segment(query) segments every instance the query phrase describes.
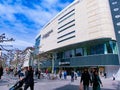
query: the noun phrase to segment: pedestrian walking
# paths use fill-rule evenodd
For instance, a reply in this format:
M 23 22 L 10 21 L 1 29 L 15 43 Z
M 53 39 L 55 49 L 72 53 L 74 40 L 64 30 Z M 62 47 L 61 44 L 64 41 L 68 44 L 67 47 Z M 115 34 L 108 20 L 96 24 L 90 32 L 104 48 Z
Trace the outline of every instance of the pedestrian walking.
M 105 71 L 104 76 L 106 79 L 107 77 L 107 73 Z
M 35 71 L 35 76 L 38 77 L 38 68 L 36 68 Z
M 68 71 L 64 70 L 64 78 L 66 81 L 67 77 L 67 72 Z
M 75 78 L 76 81 L 78 76 L 77 72 L 74 72 Z
M 102 87 L 103 86 L 100 78 L 98 74 L 98 71 L 95 71 L 92 78 L 93 88 L 93 90 L 101 90 L 100 85 L 100 83 Z
M 113 74 L 113 80 L 115 80 L 115 74 Z
M 24 81 L 25 83 L 24 90 L 27 90 L 28 87 L 30 87 L 30 90 L 34 90 L 34 84 L 33 73 L 32 66 L 29 66 L 27 70 L 25 72 L 25 76 Z
M 61 80 L 62 74 L 62 70 L 60 70 L 59 73 L 59 77 Z
M 84 71 L 81 76 L 80 84 L 82 84 L 83 81 L 83 90 L 89 90 L 89 83 L 93 83 L 91 81 L 90 75 L 87 69 L 84 69 Z M 81 86 L 81 85 L 80 85 Z
M 42 70 L 38 69 L 38 79 L 40 79 L 41 75 L 41 71 Z
M 71 82 L 74 82 L 74 71 L 71 71 Z
M 3 75 L 3 68 L 1 64 L 0 69 L 0 78 L 1 80 L 1 76 Z

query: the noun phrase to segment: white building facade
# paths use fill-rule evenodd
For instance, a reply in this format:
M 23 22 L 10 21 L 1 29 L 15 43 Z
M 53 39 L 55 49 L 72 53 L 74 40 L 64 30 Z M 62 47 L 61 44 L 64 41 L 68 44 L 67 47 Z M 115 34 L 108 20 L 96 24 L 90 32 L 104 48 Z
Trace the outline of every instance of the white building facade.
M 100 72 L 105 73 L 103 72 L 109 73 L 108 77 L 112 75 L 112 73 L 116 73 L 119 67 L 119 48 L 118 39 L 116 33 L 117 33 L 115 27 L 112 13 L 111 12 L 112 10 L 111 5 L 116 2 L 120 5 L 119 0 L 77 0 L 63 10 L 46 25 L 43 28 L 37 36 L 36 39 L 36 43 L 35 47 L 39 47 L 37 49 L 39 54 L 49 52 L 55 55 L 54 62 L 54 67 L 58 69 L 63 68 L 69 71 L 70 70 L 74 68 L 77 72 L 77 70 L 81 70 L 81 67 L 92 67 L 96 66 L 98 67 Z M 50 60 L 49 64 L 43 65 L 43 67 L 48 67 L 52 63 Z M 120 22 L 117 22 L 118 27 L 120 28 L 119 26 Z M 118 10 L 120 9 L 119 7 Z M 120 13 L 118 16 L 119 17 Z

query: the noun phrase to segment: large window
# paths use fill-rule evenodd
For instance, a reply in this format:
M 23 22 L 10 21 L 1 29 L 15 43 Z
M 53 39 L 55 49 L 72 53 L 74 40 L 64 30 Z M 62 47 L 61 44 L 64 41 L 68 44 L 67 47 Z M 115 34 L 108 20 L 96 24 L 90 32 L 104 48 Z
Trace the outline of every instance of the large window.
M 35 46 L 39 46 L 40 45 L 40 41 L 41 35 L 36 39 L 35 44 Z
M 118 52 L 116 45 L 116 42 L 114 41 L 110 41 L 106 43 L 107 49 L 107 53 L 112 53 L 117 54 Z
M 91 55 L 98 54 L 104 54 L 104 44 L 99 44 L 101 45 L 92 46 L 90 49 L 90 53 Z
M 59 52 L 58 54 L 57 52 L 57 59 L 62 59 L 63 57 L 63 52 Z
M 64 58 L 68 58 L 73 57 L 73 50 L 67 50 L 69 51 L 65 51 L 64 54 Z
M 109 53 L 113 53 L 112 48 L 112 44 L 108 42 L 106 43 L 107 49 L 108 54 Z
M 75 50 L 75 56 L 83 56 L 83 49 L 81 48 L 79 48 Z
M 38 53 L 39 51 L 38 46 L 39 48 L 40 44 L 41 35 L 36 39 L 35 44 L 35 53 Z

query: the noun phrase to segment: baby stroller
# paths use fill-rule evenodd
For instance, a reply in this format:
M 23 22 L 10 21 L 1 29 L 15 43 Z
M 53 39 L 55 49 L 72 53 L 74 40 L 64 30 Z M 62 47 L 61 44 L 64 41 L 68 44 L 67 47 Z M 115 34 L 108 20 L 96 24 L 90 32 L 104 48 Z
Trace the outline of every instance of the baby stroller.
M 19 80 L 19 81 L 15 83 L 16 84 L 12 86 L 9 90 L 23 90 L 22 87 L 24 83 L 24 80 Z
M 24 83 L 24 81 L 23 76 L 21 76 L 19 81 L 16 82 L 15 85 L 14 85 L 8 90 L 23 90 L 22 87 Z

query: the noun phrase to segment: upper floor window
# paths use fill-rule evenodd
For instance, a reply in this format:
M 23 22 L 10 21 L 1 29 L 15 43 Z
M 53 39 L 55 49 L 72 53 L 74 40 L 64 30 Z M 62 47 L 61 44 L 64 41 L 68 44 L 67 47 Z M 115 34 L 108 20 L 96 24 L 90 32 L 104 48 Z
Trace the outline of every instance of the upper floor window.
M 120 31 L 118 31 L 118 34 L 120 34 Z
M 115 8 L 112 10 L 117 11 L 119 10 L 119 8 Z
M 41 34 L 35 41 L 35 46 L 39 46 L 40 44 Z
M 91 55 L 98 54 L 104 54 L 104 44 L 98 44 L 100 45 L 93 46 L 92 45 L 90 49 L 90 53 Z
M 118 21 L 117 26 L 120 26 L 120 22 L 119 23 Z
M 120 18 L 120 15 L 115 15 L 115 18 Z
M 113 1 L 115 2 L 112 2 L 112 6 L 113 5 L 117 4 L 117 1 Z
M 75 56 L 83 56 L 83 49 L 81 48 L 77 48 L 75 51 Z
M 72 54 L 72 50 L 69 50 L 64 52 L 64 56 L 65 58 L 69 58 L 73 56 Z

